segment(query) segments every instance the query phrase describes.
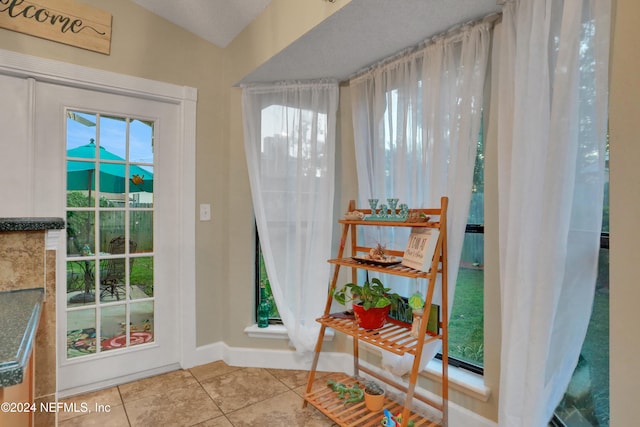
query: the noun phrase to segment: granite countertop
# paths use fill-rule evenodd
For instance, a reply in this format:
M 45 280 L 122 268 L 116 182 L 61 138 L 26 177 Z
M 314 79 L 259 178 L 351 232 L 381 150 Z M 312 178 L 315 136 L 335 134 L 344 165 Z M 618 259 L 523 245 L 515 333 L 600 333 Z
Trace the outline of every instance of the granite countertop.
M 51 229 L 56 230 L 65 229 L 65 222 L 62 218 L 48 217 L 26 217 L 22 218 L 18 217 L 19 218 L 0 218 L 0 231 L 29 231 L 49 230 Z
M 23 381 L 24 371 L 29 360 L 35 340 L 36 331 L 41 312 L 44 295 L 44 288 L 29 289 L 0 292 L 0 388 L 18 384 Z

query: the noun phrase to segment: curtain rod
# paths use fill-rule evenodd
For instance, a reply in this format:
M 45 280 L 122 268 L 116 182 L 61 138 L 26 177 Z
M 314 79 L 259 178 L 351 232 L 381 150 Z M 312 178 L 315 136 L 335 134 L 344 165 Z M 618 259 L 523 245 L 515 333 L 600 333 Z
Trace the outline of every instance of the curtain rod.
M 389 64 L 402 57 L 407 56 L 419 51 L 436 40 L 445 37 L 453 37 L 461 33 L 467 27 L 487 22 L 493 25 L 502 18 L 502 13 L 493 13 L 482 18 L 468 21 L 458 24 L 441 33 L 431 36 L 418 44 L 404 49 L 390 56 L 364 68 L 357 71 L 348 77 L 346 81 L 350 81 L 359 77 L 371 71 Z

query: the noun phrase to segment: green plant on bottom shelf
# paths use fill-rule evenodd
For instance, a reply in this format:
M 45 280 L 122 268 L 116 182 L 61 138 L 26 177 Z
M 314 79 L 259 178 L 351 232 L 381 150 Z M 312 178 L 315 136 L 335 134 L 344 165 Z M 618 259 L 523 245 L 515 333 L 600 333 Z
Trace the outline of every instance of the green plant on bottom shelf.
M 327 386 L 337 393 L 339 398 L 344 400 L 344 405 L 351 403 L 356 403 L 362 401 L 364 397 L 363 391 L 356 382 L 353 386 L 348 386 L 344 384 L 331 379 L 327 381 Z
M 350 301 L 363 306 L 365 310 L 372 308 L 382 308 L 391 305 L 392 308 L 396 308 L 401 299 L 400 295 L 391 292 L 391 288 L 386 288 L 378 278 L 373 278 L 370 283 L 367 279 L 362 285 L 351 283 L 345 284 L 342 288 L 335 291 L 333 296 L 337 302 L 343 305 Z

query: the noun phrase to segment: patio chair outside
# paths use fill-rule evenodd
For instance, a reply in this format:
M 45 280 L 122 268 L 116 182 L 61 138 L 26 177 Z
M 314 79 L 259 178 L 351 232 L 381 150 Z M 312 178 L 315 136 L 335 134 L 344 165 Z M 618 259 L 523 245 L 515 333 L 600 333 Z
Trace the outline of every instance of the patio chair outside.
M 101 278 L 101 288 L 100 299 L 102 300 L 106 295 L 110 295 L 120 301 L 120 296 L 126 297 L 126 279 L 125 258 L 117 258 L 115 259 L 107 259 L 106 262 L 104 277 Z M 110 240 L 109 249 L 109 255 L 125 254 L 125 250 L 126 240 L 124 236 L 119 236 Z M 134 253 L 137 247 L 137 243 L 129 239 L 129 253 Z M 129 261 L 131 270 L 133 265 L 134 259 L 130 257 Z

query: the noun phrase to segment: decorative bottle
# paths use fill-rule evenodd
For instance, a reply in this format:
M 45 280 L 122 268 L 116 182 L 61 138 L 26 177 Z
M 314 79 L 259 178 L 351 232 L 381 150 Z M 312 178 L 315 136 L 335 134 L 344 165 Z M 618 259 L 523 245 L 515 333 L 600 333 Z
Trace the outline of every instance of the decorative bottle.
M 265 283 L 263 282 L 260 286 L 260 301 L 258 306 L 257 315 L 257 326 L 260 328 L 264 328 L 269 326 L 269 320 L 271 309 L 271 305 L 267 295 Z

